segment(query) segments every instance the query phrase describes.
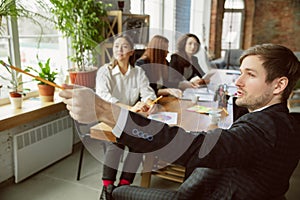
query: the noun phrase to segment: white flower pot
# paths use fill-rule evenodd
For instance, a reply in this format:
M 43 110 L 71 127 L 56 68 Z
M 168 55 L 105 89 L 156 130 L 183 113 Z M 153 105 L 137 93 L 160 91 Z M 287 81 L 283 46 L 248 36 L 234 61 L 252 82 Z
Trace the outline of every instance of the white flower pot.
M 11 105 L 12 103 L 13 108 L 18 109 L 22 108 L 22 101 L 23 101 L 22 97 L 10 97 Z

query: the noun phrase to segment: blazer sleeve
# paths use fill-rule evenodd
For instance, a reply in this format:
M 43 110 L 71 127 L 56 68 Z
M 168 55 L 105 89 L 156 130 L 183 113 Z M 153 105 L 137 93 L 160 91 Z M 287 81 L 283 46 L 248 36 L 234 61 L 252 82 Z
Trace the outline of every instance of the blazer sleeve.
M 270 151 L 274 145 L 276 138 L 271 127 L 277 127 L 272 121 L 270 116 L 266 117 L 265 115 L 259 116 L 256 114 L 250 113 L 243 116 L 228 129 L 216 129 L 206 132 L 188 132 L 181 128 L 176 126 L 169 126 L 163 123 L 145 118 L 135 113 L 129 112 L 124 131 L 119 139 L 121 143 L 128 146 L 138 152 L 149 153 L 155 154 L 164 160 L 171 163 L 177 163 L 190 168 L 202 167 L 217 168 L 245 166 L 251 165 L 254 160 L 262 160 Z M 268 126 L 265 125 L 267 121 Z

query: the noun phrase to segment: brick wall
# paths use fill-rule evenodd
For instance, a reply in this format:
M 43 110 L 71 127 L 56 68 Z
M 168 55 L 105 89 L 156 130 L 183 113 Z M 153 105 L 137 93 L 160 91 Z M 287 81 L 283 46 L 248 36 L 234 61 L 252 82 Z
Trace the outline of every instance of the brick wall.
M 255 0 L 255 12 L 253 20 L 252 44 L 269 43 L 273 43 L 285 45 L 295 51 L 300 51 L 300 4 L 299 0 Z
M 286 46 L 294 51 L 300 51 L 300 0 L 245 0 L 245 21 L 244 25 L 243 48 L 246 49 L 256 44 L 269 43 L 274 43 Z M 212 0 L 211 19 L 210 39 L 209 50 L 211 55 L 216 55 L 216 59 L 220 55 L 221 47 L 220 43 L 221 41 L 221 35 L 219 33 L 222 28 L 222 23 L 220 23 L 222 19 L 223 11 L 219 5 L 225 1 L 223 0 Z

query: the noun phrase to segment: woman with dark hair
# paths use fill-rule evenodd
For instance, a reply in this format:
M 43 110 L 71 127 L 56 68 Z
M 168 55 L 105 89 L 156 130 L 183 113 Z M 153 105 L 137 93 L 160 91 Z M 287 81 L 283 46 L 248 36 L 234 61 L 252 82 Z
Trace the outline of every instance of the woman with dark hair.
M 133 43 L 129 37 L 124 35 L 120 35 L 114 40 L 113 47 L 113 59 L 111 63 L 106 64 L 99 69 L 97 73 L 96 84 L 96 93 L 102 98 L 109 102 L 119 104 L 120 106 L 131 107 L 130 110 L 136 112 L 140 111 L 145 112 L 149 111 L 151 107 L 149 103 L 157 97 L 149 84 L 149 81 L 143 70 L 139 67 L 134 67 L 134 54 Z M 111 192 L 114 187 L 114 180 L 115 182 L 121 156 L 124 152 L 125 146 L 120 144 L 112 143 L 108 143 L 106 146 L 105 160 L 103 166 L 103 177 L 102 175 L 103 189 L 100 199 L 111 199 Z M 124 162 L 122 171 L 118 185 L 128 185 L 132 183 L 138 168 L 142 159 L 142 154 L 133 153 L 130 148 L 128 154 Z
M 179 38 L 177 45 L 177 52 L 171 55 L 170 68 L 171 66 L 170 74 L 170 78 L 180 89 L 193 88 L 198 87 L 203 84 L 205 84 L 205 80 L 200 78 L 204 75 L 204 73 L 199 64 L 196 56 L 193 56 L 199 51 L 201 44 L 199 39 L 195 34 L 187 33 Z
M 167 88 L 170 86 L 168 80 L 169 64 L 166 58 L 168 54 L 169 41 L 166 37 L 159 35 L 155 35 L 150 41 L 147 46 L 147 48 L 141 58 L 136 61 L 136 66 L 139 66 L 144 69 L 148 78 L 150 82 L 150 85 L 158 96 L 163 95 L 171 95 L 180 98 L 182 95 L 182 91 L 176 88 Z

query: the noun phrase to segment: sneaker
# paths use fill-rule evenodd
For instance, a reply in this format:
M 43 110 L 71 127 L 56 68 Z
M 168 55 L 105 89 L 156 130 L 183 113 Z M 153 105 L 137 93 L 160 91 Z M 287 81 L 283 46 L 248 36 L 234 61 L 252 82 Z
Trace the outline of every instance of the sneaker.
M 113 200 L 112 195 L 112 193 L 115 187 L 113 184 L 108 185 L 106 188 L 104 185 L 100 196 L 100 200 Z

